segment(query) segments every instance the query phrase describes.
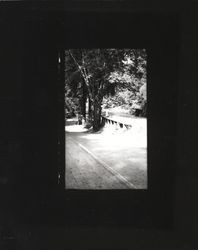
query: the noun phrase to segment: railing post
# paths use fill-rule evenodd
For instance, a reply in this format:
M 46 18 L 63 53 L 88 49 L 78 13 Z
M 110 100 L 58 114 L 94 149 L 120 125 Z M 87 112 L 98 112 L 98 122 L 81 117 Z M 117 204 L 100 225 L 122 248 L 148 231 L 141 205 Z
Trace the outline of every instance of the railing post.
M 112 124 L 116 131 L 117 130 L 123 129 L 124 131 L 127 130 L 132 127 L 132 125 L 126 124 L 116 121 L 110 119 L 106 117 L 101 116 L 102 122 L 102 126 L 103 124 L 105 127 L 105 123 L 109 128 Z

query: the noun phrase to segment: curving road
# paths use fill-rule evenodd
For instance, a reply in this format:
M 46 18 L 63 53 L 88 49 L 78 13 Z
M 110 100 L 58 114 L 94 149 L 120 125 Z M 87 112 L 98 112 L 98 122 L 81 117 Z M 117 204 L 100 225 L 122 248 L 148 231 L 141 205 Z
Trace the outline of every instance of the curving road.
M 94 133 L 85 129 L 83 125 L 77 125 L 75 119 L 67 119 L 65 128 L 66 132 L 66 189 L 126 189 L 130 188 L 134 189 L 147 189 L 147 151 L 146 120 L 142 119 L 137 119 L 133 121 L 133 127 L 130 131 L 115 130 L 114 126 L 106 125 L 103 130 L 98 133 Z

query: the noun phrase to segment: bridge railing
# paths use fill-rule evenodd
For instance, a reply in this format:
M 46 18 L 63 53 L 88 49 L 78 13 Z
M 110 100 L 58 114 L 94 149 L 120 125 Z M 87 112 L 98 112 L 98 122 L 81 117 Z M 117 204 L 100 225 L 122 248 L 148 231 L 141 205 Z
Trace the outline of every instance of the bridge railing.
M 127 124 L 122 122 L 117 121 L 111 118 L 105 117 L 107 116 L 102 115 L 101 118 L 102 122 L 101 120 L 103 126 L 105 126 L 105 124 L 110 124 L 118 127 L 122 129 L 123 128 L 129 129 L 133 127 L 132 126 L 131 124 Z

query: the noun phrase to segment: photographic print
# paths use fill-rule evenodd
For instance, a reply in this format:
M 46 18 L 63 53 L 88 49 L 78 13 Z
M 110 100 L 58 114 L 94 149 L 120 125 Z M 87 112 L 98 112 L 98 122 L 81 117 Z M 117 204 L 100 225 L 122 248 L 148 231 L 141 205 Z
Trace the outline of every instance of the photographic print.
M 147 74 L 146 70 L 147 56 L 145 49 L 98 49 L 73 49 L 65 50 L 65 105 L 66 165 L 65 177 L 66 189 L 131 189 L 147 189 L 147 96 L 146 92 L 147 86 Z

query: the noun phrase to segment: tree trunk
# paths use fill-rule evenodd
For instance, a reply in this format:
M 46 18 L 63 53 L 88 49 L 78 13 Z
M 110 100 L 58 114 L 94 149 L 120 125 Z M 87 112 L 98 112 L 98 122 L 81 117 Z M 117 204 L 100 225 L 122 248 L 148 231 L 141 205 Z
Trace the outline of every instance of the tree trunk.
M 86 86 L 83 80 L 82 89 L 82 114 L 84 119 L 86 120 L 86 108 L 87 94 Z
M 92 107 L 91 100 L 92 99 L 88 98 L 88 110 L 89 120 L 92 120 Z
M 83 95 L 82 100 L 82 102 L 81 111 L 84 119 L 86 119 L 86 96 Z
M 94 131 L 98 131 L 101 127 L 101 101 L 98 103 L 95 102 L 94 104 L 93 117 L 93 129 Z

